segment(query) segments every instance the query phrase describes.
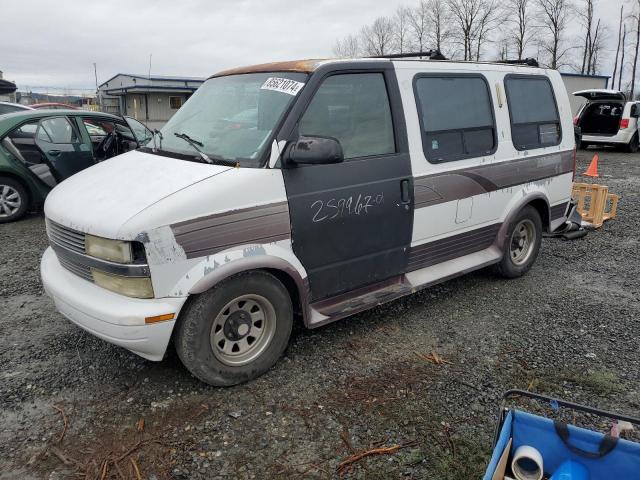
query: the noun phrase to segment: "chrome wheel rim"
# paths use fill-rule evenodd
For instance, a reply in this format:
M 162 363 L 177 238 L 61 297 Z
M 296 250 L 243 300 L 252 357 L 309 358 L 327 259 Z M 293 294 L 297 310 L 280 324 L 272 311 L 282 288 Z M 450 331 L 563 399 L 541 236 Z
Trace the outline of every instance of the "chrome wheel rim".
M 22 200 L 18 191 L 10 185 L 0 185 L 0 217 L 5 218 L 15 215 L 19 210 L 22 204 Z
M 528 261 L 533 251 L 536 240 L 536 234 L 535 227 L 532 221 L 528 219 L 523 219 L 515 227 L 511 236 L 510 247 L 510 256 L 513 263 L 517 265 L 521 265 Z
M 212 350 L 216 358 L 226 365 L 235 366 L 245 365 L 253 361 L 262 354 L 271 341 L 275 333 L 276 321 L 275 309 L 267 299 L 259 295 L 251 294 L 245 294 L 234 299 L 224 306 L 216 317 L 212 325 L 210 335 L 210 342 Z

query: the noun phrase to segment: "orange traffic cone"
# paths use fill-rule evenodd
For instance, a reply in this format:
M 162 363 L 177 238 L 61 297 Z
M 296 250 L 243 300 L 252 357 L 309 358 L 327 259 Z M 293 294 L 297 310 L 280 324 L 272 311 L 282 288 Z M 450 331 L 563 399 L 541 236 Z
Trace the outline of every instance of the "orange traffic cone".
M 596 178 L 599 177 L 598 172 L 598 163 L 599 157 L 596 153 L 593 157 L 591 162 L 588 168 L 584 174 L 586 176 L 592 177 Z

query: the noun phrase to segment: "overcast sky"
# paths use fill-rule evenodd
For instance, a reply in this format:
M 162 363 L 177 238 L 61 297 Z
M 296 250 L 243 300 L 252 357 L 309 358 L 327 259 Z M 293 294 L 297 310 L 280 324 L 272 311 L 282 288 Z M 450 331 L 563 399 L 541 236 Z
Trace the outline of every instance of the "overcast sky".
M 147 74 L 149 66 L 149 54 L 152 54 L 151 74 L 163 75 L 206 76 L 228 67 L 279 60 L 330 56 L 336 39 L 358 30 L 363 25 L 382 15 L 390 15 L 398 4 L 414 5 L 416 1 L 394 2 L 382 0 L 153 0 L 121 0 L 95 1 L 67 0 L 60 2 L 29 0 L 13 1 L 3 0 L 0 12 L 0 66 L 5 78 L 16 82 L 20 88 L 56 87 L 57 88 L 94 88 L 93 62 L 97 63 L 99 84 L 119 72 Z M 610 58 L 614 55 L 620 4 L 625 3 L 625 10 L 631 11 L 634 0 L 598 0 L 598 12 L 609 26 Z M 612 57 L 603 69 L 605 74 L 611 74 Z M 577 35 L 578 31 L 574 25 L 572 35 Z

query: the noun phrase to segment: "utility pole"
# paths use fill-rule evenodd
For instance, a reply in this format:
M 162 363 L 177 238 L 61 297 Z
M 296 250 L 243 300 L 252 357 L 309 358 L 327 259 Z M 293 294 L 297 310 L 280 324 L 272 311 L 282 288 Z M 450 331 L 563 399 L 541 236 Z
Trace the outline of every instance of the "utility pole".
M 97 66 L 95 62 L 93 63 L 94 69 L 95 84 L 96 92 L 96 102 L 98 106 L 99 107 L 100 107 L 100 99 L 98 89 L 97 70 Z M 100 110 L 101 111 L 102 111 L 101 107 Z

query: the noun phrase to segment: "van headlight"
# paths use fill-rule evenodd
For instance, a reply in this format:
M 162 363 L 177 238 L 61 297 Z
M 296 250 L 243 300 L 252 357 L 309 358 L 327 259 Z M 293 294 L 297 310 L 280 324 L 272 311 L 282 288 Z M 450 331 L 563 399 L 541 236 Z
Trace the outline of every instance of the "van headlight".
M 85 251 L 87 255 L 104 260 L 120 263 L 133 263 L 133 258 L 132 243 L 130 242 L 119 240 L 113 240 L 86 234 L 85 237 Z
M 147 277 L 126 277 L 105 272 L 91 267 L 92 276 L 95 284 L 110 291 L 127 296 L 137 298 L 153 298 L 154 294 L 152 285 L 151 278 Z

